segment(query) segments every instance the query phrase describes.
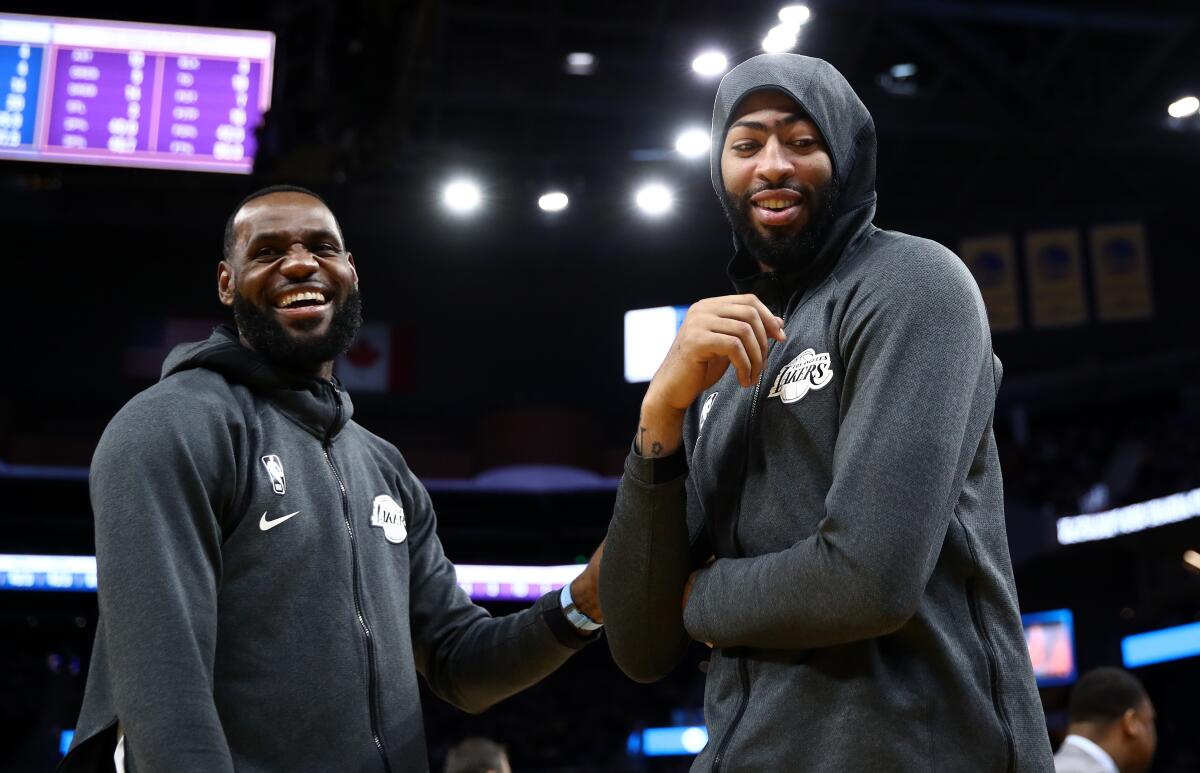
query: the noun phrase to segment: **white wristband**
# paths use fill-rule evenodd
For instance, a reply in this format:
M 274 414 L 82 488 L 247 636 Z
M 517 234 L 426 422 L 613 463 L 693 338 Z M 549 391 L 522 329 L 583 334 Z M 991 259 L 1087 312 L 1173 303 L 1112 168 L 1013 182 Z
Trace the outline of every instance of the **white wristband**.
M 577 629 L 584 632 L 590 632 L 600 628 L 603 624 L 594 621 L 575 606 L 570 590 L 570 582 L 563 586 L 559 596 L 560 605 L 569 622 Z

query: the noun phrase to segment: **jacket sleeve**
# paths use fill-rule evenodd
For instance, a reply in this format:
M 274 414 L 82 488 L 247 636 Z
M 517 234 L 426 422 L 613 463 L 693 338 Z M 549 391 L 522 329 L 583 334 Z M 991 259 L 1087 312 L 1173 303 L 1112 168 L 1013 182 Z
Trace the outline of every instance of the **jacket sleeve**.
M 125 733 L 127 752 L 140 770 L 186 771 L 233 771 L 232 760 L 214 702 L 213 682 L 221 535 L 218 514 L 233 497 L 235 456 L 228 424 L 201 403 L 191 403 L 166 395 L 142 395 L 130 402 L 106 428 L 94 456 L 90 473 L 90 491 L 95 520 L 99 612 L 104 622 L 114 708 Z
M 704 517 L 698 512 L 688 515 L 688 503 L 697 501 L 691 494 L 691 479 L 683 474 L 655 483 L 654 460 L 643 458 L 631 449 L 617 493 L 614 514 L 608 529 L 600 576 L 600 594 L 608 641 L 614 660 L 626 675 L 637 682 L 651 682 L 663 678 L 673 670 L 690 642 L 683 625 L 682 606 L 683 587 L 695 564 L 693 538 L 700 536 Z
M 685 624 L 692 637 L 721 647 L 736 646 L 795 649 L 826 646 L 880 636 L 897 630 L 915 613 L 934 568 L 970 464 L 993 411 L 995 387 L 989 334 L 981 300 L 973 280 L 955 256 L 945 252 L 880 265 L 870 284 L 854 289 L 837 335 L 845 373 L 831 487 L 825 499 L 824 514 L 815 533 L 783 551 L 747 558 L 721 558 L 697 576 L 685 615 Z
M 446 557 L 436 531 L 436 516 L 425 488 L 409 474 L 415 511 L 410 530 L 410 577 L 411 629 L 417 668 L 437 696 L 463 710 L 476 714 L 545 678 L 565 662 L 575 651 L 598 638 L 598 632 L 586 637 L 576 632 L 561 610 L 558 590 L 545 594 L 528 609 L 496 618 L 474 603 L 458 585 L 455 567 Z

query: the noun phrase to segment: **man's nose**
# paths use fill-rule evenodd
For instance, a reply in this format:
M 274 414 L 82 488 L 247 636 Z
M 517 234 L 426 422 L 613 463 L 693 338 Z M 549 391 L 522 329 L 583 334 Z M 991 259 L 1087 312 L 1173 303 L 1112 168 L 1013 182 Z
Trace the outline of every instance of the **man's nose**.
M 758 176 L 765 181 L 771 183 L 778 183 L 789 179 L 794 173 L 794 167 L 782 142 L 777 137 L 770 137 L 759 155 L 759 163 L 756 171 Z
M 296 245 L 288 251 L 280 267 L 281 273 L 291 279 L 300 279 L 308 277 L 317 271 L 320 264 L 308 249 L 300 245 Z

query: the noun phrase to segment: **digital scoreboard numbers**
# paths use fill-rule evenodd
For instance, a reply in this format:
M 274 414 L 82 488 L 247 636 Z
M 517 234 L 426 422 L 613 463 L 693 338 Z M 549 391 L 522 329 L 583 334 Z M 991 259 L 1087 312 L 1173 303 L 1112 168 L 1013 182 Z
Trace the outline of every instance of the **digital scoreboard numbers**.
M 255 133 L 270 103 L 274 35 L 267 32 L 181 27 L 0 14 L 0 156 L 25 160 L 250 173 L 255 155 Z

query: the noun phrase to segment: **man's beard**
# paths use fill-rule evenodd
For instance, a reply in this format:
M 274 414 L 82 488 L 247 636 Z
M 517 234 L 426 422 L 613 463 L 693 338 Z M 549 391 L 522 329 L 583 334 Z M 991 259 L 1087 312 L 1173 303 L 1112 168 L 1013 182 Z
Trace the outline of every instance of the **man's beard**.
M 832 176 L 827 183 L 815 191 L 795 184 L 761 186 L 747 192 L 739 198 L 726 189 L 722 202 L 727 216 L 741 245 L 759 262 L 779 273 L 790 273 L 808 267 L 824 244 L 833 220 L 839 192 L 837 178 Z M 790 189 L 802 195 L 807 209 L 809 218 L 800 232 L 769 231 L 765 234 L 754 225 L 751 196 L 768 189 Z M 815 198 L 816 208 L 809 207 Z
M 236 292 L 234 296 L 233 309 L 238 331 L 255 351 L 267 359 L 292 369 L 306 371 L 333 360 L 348 349 L 362 323 L 360 291 L 354 287 L 342 303 L 334 306 L 329 327 L 323 335 L 300 337 L 291 335 L 270 312 L 265 312 Z

